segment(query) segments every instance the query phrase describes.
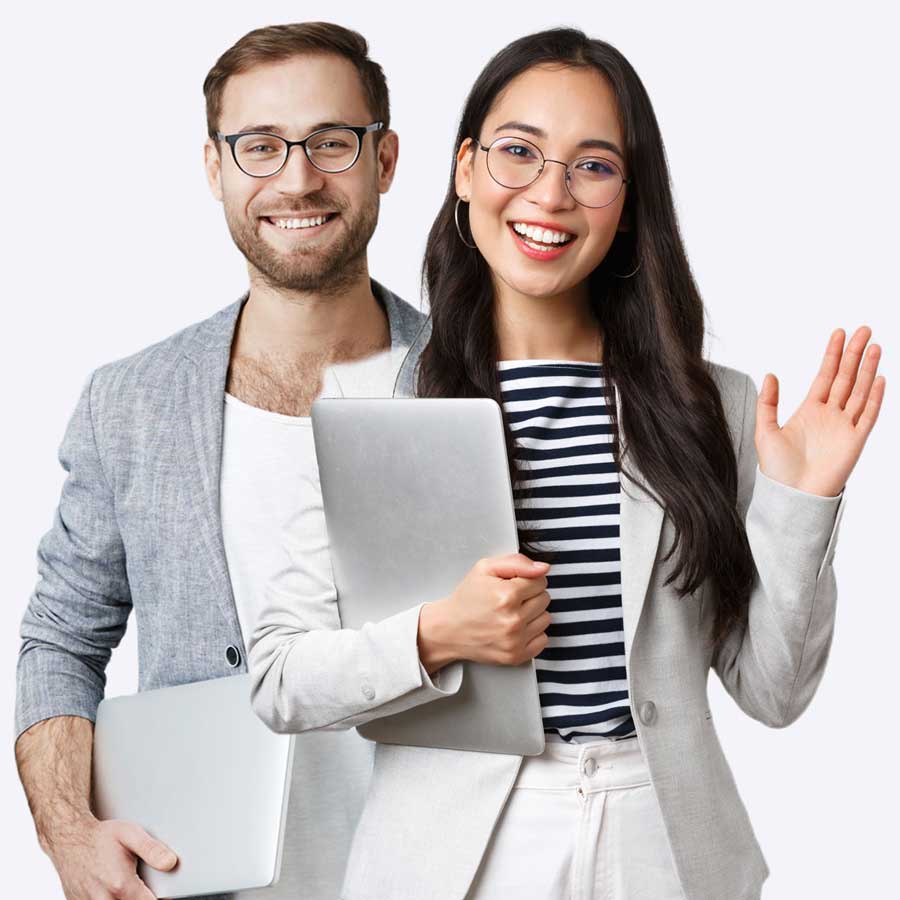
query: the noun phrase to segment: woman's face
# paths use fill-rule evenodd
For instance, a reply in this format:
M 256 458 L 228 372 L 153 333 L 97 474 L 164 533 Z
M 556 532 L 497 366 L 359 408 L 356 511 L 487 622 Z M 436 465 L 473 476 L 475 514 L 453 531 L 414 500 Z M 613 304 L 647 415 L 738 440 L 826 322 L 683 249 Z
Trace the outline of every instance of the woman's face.
M 566 188 L 564 167 L 547 161 L 539 177 L 527 187 L 510 189 L 497 183 L 487 169 L 487 155 L 468 139 L 461 146 L 457 155 L 456 188 L 458 196 L 469 199 L 469 223 L 474 241 L 497 279 L 515 292 L 533 297 L 554 297 L 579 286 L 604 257 L 619 228 L 627 186 L 623 186 L 615 200 L 602 208 L 590 208 L 577 203 Z M 616 163 L 626 179 L 629 174 L 624 160 L 622 132 L 613 90 L 596 69 L 537 65 L 520 74 L 498 95 L 477 137 L 485 148 L 499 137 L 523 138 L 539 148 L 545 159 L 569 163 L 584 157 L 602 157 Z M 563 233 L 565 239 L 532 230 L 537 228 Z M 530 151 L 507 147 L 508 152 L 520 155 Z M 542 245 L 554 248 L 544 252 Z

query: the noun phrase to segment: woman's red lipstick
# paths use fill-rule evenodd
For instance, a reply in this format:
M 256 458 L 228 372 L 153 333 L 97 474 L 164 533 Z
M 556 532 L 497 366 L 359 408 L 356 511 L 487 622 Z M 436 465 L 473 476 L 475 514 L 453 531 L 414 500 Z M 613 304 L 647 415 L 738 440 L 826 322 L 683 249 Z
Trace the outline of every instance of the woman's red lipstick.
M 550 261 L 559 258 L 576 240 L 575 235 L 566 243 L 557 245 L 551 249 L 543 250 L 536 249 L 528 244 L 523 236 L 516 232 L 513 226 L 515 223 L 508 223 L 509 229 L 513 237 L 517 247 L 527 256 L 532 259 L 543 261 Z

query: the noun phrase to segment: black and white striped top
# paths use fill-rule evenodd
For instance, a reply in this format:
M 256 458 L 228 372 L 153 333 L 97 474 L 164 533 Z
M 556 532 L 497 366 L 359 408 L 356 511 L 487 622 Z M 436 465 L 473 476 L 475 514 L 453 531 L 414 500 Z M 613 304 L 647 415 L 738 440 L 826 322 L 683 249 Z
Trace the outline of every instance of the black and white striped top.
M 504 409 L 516 443 L 516 457 L 522 479 L 514 497 L 519 525 L 533 530 L 533 545 L 556 553 L 547 575 L 551 620 L 548 646 L 535 658 L 545 732 L 555 733 L 567 741 L 597 737 L 620 738 L 636 734 L 629 704 L 625 665 L 620 560 L 620 483 L 612 452 L 612 428 L 607 404 L 616 402 L 612 392 L 608 397 L 602 364 L 551 360 L 504 360 L 497 363 Z M 522 488 L 531 492 L 526 500 Z

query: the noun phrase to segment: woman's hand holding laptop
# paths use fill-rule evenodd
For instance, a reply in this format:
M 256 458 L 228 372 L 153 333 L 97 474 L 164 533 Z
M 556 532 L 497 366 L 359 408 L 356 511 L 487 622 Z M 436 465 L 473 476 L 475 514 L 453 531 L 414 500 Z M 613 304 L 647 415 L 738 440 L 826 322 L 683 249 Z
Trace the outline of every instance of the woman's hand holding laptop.
M 457 658 L 490 664 L 519 665 L 539 654 L 549 641 L 545 632 L 552 619 L 547 611 L 550 599 L 546 589 L 548 564 L 531 560 L 521 553 L 479 559 L 450 596 L 423 605 L 419 618 L 418 645 L 421 662 L 430 675 Z

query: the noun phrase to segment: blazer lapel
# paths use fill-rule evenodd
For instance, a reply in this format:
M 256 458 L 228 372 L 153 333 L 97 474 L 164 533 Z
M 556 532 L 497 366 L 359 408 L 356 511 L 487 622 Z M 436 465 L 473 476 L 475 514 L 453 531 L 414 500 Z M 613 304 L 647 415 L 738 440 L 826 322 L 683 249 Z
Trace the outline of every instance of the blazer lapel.
M 240 638 L 241 630 L 226 560 L 220 509 L 220 484 L 224 415 L 224 394 L 235 325 L 249 293 L 201 324 L 184 352 L 184 358 L 177 375 L 180 406 L 185 412 L 184 419 L 176 425 L 180 459 L 184 467 L 184 486 L 195 549 L 204 559 L 211 578 L 211 589 L 233 634 Z M 242 646 L 242 658 L 246 661 L 246 651 Z
M 654 498 L 648 484 L 628 451 L 627 442 L 621 437 L 621 468 L 627 471 L 637 483 L 632 482 L 620 472 L 620 540 L 623 618 L 626 666 L 631 666 L 631 652 L 648 589 L 659 546 L 665 511 Z M 615 387 L 617 410 L 621 410 L 619 390 Z

